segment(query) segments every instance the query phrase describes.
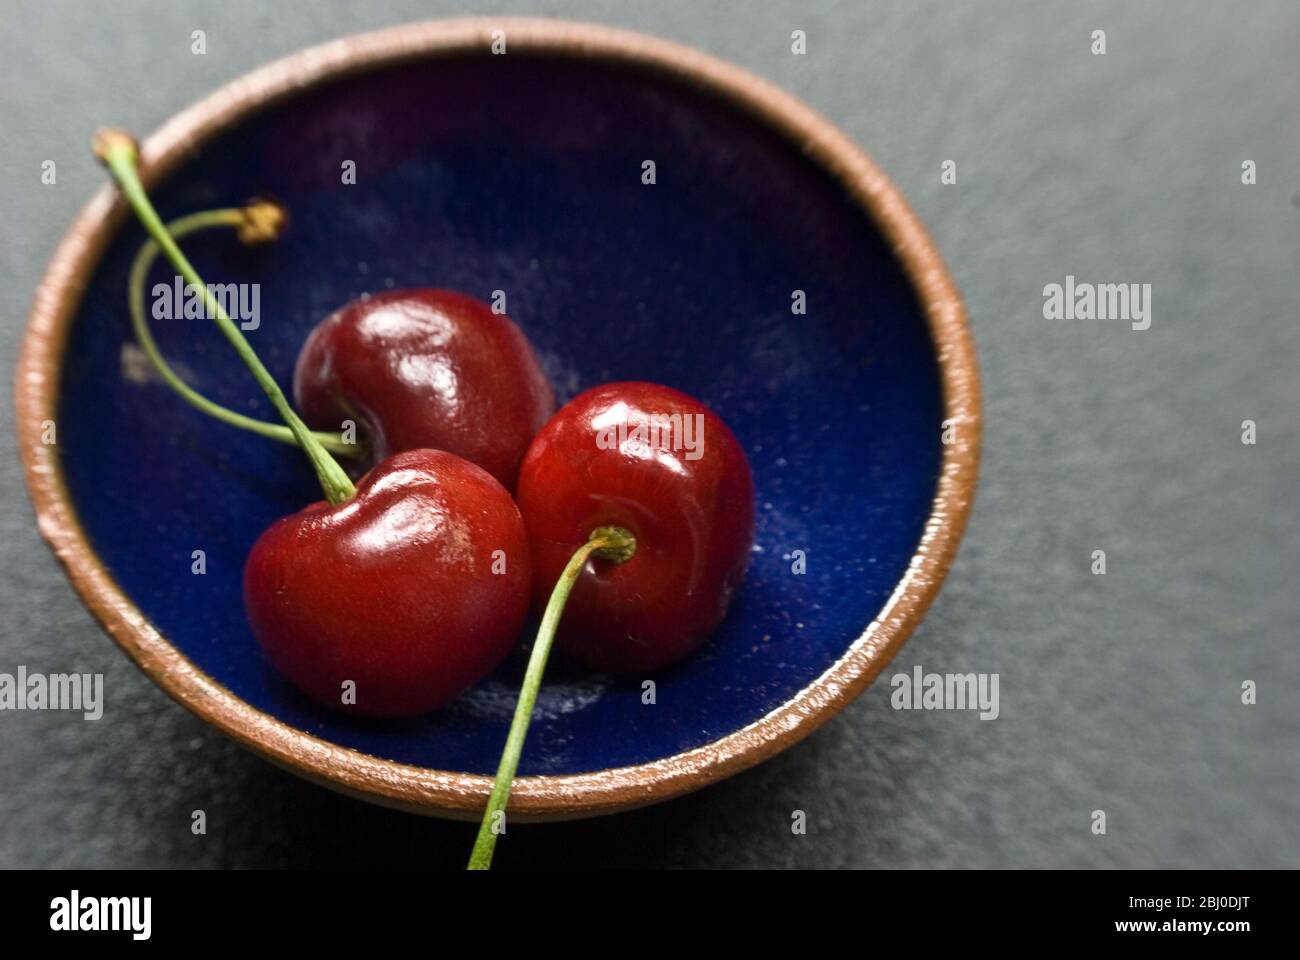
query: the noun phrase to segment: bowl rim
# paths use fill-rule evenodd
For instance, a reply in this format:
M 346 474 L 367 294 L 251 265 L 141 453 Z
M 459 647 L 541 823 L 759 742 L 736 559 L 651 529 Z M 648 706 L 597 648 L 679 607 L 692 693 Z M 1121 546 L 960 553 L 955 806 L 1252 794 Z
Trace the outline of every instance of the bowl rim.
M 494 31 L 505 31 L 507 53 L 519 50 L 625 63 L 663 72 L 701 88 L 774 128 L 842 184 L 890 243 L 928 321 L 940 371 L 944 427 L 951 427 L 929 516 L 909 567 L 872 623 L 822 675 L 758 720 L 708 744 L 646 763 L 579 774 L 517 777 L 509 803 L 512 817 L 521 822 L 580 818 L 625 810 L 676 797 L 751 767 L 807 736 L 865 689 L 906 641 L 931 603 L 956 555 L 973 502 L 980 452 L 982 413 L 977 362 L 962 300 L 925 229 L 893 184 L 866 154 L 828 121 L 785 91 L 741 68 L 684 45 L 635 32 L 591 23 L 518 17 L 473 17 L 415 22 L 350 36 L 299 51 L 243 75 L 175 115 L 141 144 L 142 177 L 149 187 L 163 180 L 202 144 L 250 114 L 326 82 L 406 62 L 490 50 Z M 36 290 L 15 375 L 15 420 L 25 476 L 39 528 L 80 597 L 117 644 L 172 698 L 247 748 L 313 782 L 384 806 L 459 819 L 478 819 L 493 782 L 487 775 L 440 771 L 387 760 L 328 742 L 262 712 L 202 672 L 162 635 L 116 584 L 83 533 L 63 479 L 57 446 L 43 443 L 43 422 L 56 419 L 62 354 L 88 278 L 128 212 L 109 183 L 86 204 L 60 242 Z

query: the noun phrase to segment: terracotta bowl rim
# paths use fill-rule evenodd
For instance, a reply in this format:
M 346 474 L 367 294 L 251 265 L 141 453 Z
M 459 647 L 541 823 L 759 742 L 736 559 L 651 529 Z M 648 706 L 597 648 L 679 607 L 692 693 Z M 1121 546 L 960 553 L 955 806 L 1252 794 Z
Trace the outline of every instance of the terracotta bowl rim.
M 834 664 L 785 703 L 746 727 L 699 747 L 648 763 L 573 775 L 520 777 L 512 790 L 511 816 L 520 821 L 570 819 L 610 813 L 669 799 L 749 768 L 807 736 L 859 694 L 895 655 L 927 610 L 955 556 L 972 506 L 978 469 L 982 418 L 978 370 L 964 305 L 932 241 L 896 188 L 865 153 L 826 120 L 778 87 L 738 67 L 677 43 L 603 25 L 543 19 L 479 17 L 412 23 L 343 38 L 290 55 L 246 74 L 179 113 L 141 144 L 145 183 L 155 185 L 177 169 L 197 147 L 257 110 L 342 77 L 414 60 L 489 51 L 495 31 L 504 31 L 508 50 L 627 63 L 663 72 L 719 96 L 774 129 L 838 180 L 887 238 L 915 291 L 929 325 L 940 369 L 945 426 L 950 427 L 932 509 L 908 569 L 875 619 Z M 42 443 L 43 421 L 55 419 L 63 350 L 86 283 L 127 211 L 107 182 L 84 207 L 57 248 L 36 292 L 16 372 L 15 391 L 17 432 L 26 479 L 39 527 L 83 601 L 117 643 L 154 682 L 185 707 L 263 757 L 319 784 L 377 803 L 421 813 L 464 819 L 477 819 L 492 786 L 489 776 L 433 770 L 377 758 L 312 736 L 255 708 L 202 672 L 165 639 L 115 583 L 86 538 L 66 489 L 55 446 Z

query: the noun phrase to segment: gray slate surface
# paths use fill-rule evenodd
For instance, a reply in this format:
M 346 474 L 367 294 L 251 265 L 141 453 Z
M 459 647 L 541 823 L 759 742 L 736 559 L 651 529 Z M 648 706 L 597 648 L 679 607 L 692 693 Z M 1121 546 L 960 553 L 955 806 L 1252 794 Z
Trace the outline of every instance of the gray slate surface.
M 647 30 L 727 57 L 783 85 L 835 121 L 877 158 L 923 216 L 967 297 L 984 373 L 988 422 L 983 481 L 969 536 L 942 595 L 896 667 L 1001 673 L 1001 718 L 985 723 L 966 713 L 895 713 L 881 684 L 805 743 L 756 770 L 682 801 L 601 822 L 515 829 L 498 857 L 502 865 L 787 866 L 1300 866 L 1300 782 L 1297 633 L 1300 268 L 1300 7 L 1292 2 L 1220 3 L 616 3 L 511 3 L 511 11 L 589 19 Z M 112 701 L 99 724 L 68 714 L 0 713 L 0 866 L 461 865 L 473 830 L 377 809 L 304 784 L 236 747 L 163 696 L 115 649 L 84 610 L 37 535 L 15 456 L 2 457 L 0 669 L 104 672 Z M 142 133 L 236 74 L 303 46 L 371 27 L 470 10 L 447 2 L 116 3 L 109 7 L 50 0 L 7 0 L 0 40 L 0 215 L 0 358 L 11 371 L 31 295 L 47 257 L 76 211 L 103 178 L 85 150 L 90 131 L 108 121 Z M 1135 334 L 1121 321 L 1044 321 L 1041 288 L 1070 274 L 1097 282 L 1151 282 L 1155 291 L 1152 329 Z M 190 30 L 207 30 L 208 56 L 190 55 Z M 190 810 L 207 810 L 208 836 L 190 835 Z M 789 55 L 794 28 L 809 32 L 808 56 Z M 58 186 L 40 185 L 41 160 L 58 161 Z M 1257 420 L 1259 444 L 1241 445 L 1240 422 Z M 1107 836 L 1089 832 L 1092 810 L 1108 811 Z M 942 160 L 958 162 L 958 184 L 939 184 Z M 808 835 L 791 835 L 791 810 L 807 811 Z M 1108 552 L 1108 575 L 1089 573 L 1094 548 Z M 1241 160 L 1257 162 L 1258 185 L 1240 184 Z M 1244 679 L 1258 682 L 1258 705 L 1239 703 Z M 1089 53 L 1092 30 L 1107 31 L 1107 55 Z

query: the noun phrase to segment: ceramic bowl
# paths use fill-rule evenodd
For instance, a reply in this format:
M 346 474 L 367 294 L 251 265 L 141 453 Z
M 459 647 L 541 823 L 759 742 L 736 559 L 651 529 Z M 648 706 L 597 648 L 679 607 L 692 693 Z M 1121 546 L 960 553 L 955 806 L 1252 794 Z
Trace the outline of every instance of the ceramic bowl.
M 959 295 L 914 213 L 871 160 L 823 118 L 759 78 L 693 50 L 638 34 L 585 24 L 508 19 L 426 22 L 340 40 L 281 60 L 245 76 L 178 115 L 141 144 L 146 179 L 165 218 L 268 194 L 288 205 L 293 225 L 274 247 L 248 251 L 218 231 L 185 242 L 207 281 L 259 283 L 262 323 L 250 339 L 282 384 L 309 329 L 331 310 L 367 291 L 432 284 L 490 298 L 497 289 L 535 346 L 562 402 L 586 387 L 613 380 L 656 380 L 698 396 L 723 416 L 750 455 L 758 497 L 757 539 L 747 579 L 724 624 L 695 657 L 655 677 L 654 704 L 644 703 L 643 688 L 555 662 L 541 697 L 510 804 L 518 819 L 578 818 L 661 801 L 748 768 L 804 737 L 858 694 L 896 653 L 930 604 L 958 547 L 973 495 L 981 429 L 976 363 Z M 37 293 L 16 381 L 18 435 L 40 527 L 84 601 L 128 655 L 175 700 L 248 747 L 304 777 L 366 799 L 424 813 L 474 818 L 486 799 L 516 693 L 523 652 L 448 708 L 416 721 L 380 724 L 329 713 L 304 700 L 269 668 L 249 630 L 241 599 L 241 568 L 251 544 L 271 522 L 320 496 L 299 452 L 206 419 L 141 372 L 126 314 L 126 271 L 144 235 L 107 185 L 86 206 L 59 247 Z M 213 326 L 194 320 L 154 324 L 163 350 L 197 388 L 223 403 L 273 418 L 252 380 Z M 192 574 L 193 550 L 205 551 L 206 574 Z

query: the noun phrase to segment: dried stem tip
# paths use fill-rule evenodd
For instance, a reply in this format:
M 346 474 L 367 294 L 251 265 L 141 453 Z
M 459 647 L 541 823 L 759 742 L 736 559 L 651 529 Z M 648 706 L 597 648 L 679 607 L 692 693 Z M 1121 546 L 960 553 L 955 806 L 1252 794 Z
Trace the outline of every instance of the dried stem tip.
M 286 210 L 279 204 L 273 201 L 259 198 L 249 201 L 243 208 L 244 221 L 237 229 L 238 238 L 243 244 L 252 245 L 272 242 L 278 239 L 287 223 L 288 218 Z
M 138 147 L 134 139 L 125 131 L 115 128 L 101 128 L 94 135 L 91 142 L 92 150 L 101 163 L 107 165 L 111 155 L 125 151 L 129 152 L 133 160 L 138 158 Z

